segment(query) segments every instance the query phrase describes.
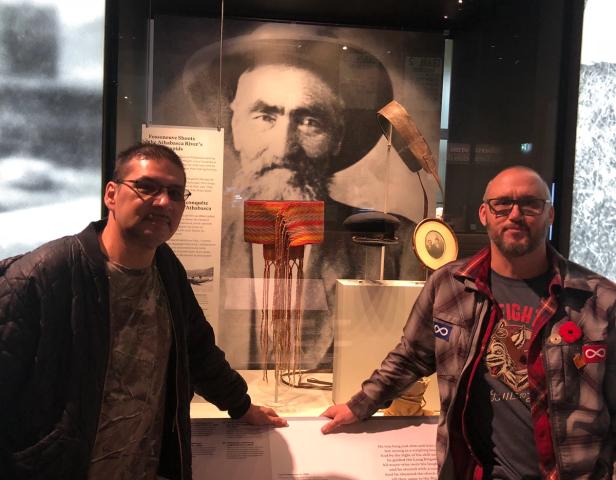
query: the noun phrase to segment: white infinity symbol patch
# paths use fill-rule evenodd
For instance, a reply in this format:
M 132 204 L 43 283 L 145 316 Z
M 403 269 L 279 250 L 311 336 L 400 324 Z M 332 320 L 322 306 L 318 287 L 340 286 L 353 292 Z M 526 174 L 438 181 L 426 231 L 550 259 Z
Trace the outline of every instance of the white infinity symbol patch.
M 435 324 L 434 327 L 434 333 L 441 336 L 445 336 L 448 335 L 449 331 L 450 330 L 446 327 Z
M 586 358 L 590 360 L 595 358 L 600 359 L 605 359 L 606 355 L 606 350 L 605 346 L 600 348 L 593 349 L 591 348 L 587 348 L 584 352 Z

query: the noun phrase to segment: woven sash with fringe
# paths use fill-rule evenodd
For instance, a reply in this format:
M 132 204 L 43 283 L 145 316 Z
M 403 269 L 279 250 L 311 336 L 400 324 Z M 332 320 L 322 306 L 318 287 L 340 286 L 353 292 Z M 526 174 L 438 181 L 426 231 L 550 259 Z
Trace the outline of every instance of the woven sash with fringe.
M 269 201 L 249 200 L 244 203 L 244 238 L 247 242 L 263 244 L 263 251 L 265 263 L 263 278 L 263 298 L 260 327 L 260 341 L 264 379 L 267 380 L 268 360 L 271 354 L 273 358 L 276 382 L 280 381 L 282 373 L 287 373 L 294 377 L 299 370 L 301 361 L 301 334 L 304 245 L 322 243 L 324 235 L 324 201 Z M 271 309 L 269 303 L 270 279 L 273 266 L 274 286 Z

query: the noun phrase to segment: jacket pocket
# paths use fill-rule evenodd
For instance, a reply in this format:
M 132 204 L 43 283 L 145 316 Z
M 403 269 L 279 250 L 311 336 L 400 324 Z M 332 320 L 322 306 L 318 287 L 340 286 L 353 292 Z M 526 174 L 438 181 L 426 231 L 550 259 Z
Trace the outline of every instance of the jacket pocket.
M 470 332 L 466 325 L 457 318 L 439 314 L 433 317 L 433 324 L 435 348 L 436 368 L 439 377 L 456 379 L 462 368 L 467 357 L 470 339 Z
M 16 475 L 16 479 L 41 480 L 63 480 L 71 478 L 80 478 L 84 471 L 84 467 L 88 457 L 86 443 L 76 438 L 69 437 L 64 428 L 59 427 L 53 430 L 35 444 L 23 450 L 13 453 Z
M 47 435 L 40 440 L 35 444 L 23 450 L 14 453 L 13 455 L 16 463 L 27 463 L 34 459 L 36 461 L 45 451 L 53 450 L 53 446 L 57 443 L 62 434 L 61 429 L 54 429 Z
M 605 356 L 601 357 L 602 346 L 606 346 L 603 339 L 595 340 L 586 338 L 570 343 L 562 341 L 556 343 L 553 339 L 558 337 L 553 333 L 544 347 L 546 374 L 549 383 L 550 397 L 552 402 L 575 407 L 581 405 L 590 410 L 601 410 L 603 403 L 601 392 L 606 366 Z

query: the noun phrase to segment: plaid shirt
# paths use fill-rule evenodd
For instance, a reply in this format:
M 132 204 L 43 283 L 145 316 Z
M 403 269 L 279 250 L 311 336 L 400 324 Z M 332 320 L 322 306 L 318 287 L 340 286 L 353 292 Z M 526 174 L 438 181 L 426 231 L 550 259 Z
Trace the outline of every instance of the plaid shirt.
M 554 274 L 549 287 L 549 297 L 542 301 L 530 345 L 528 369 L 532 421 L 542 476 L 547 479 L 616 479 L 614 464 L 616 458 L 616 286 L 605 278 L 567 260 L 549 246 L 548 251 Z M 440 479 L 463 479 L 482 478 L 481 466 L 466 438 L 465 429 L 472 425 L 465 416 L 465 408 L 472 390 L 469 386 L 486 348 L 493 328 L 501 314 L 489 288 L 490 252 L 488 247 L 470 259 L 453 262 L 433 273 L 416 302 L 405 326 L 400 343 L 387 356 L 380 367 L 362 386 L 362 390 L 349 401 L 348 405 L 358 418 L 366 418 L 421 377 L 436 373 L 442 402 L 437 436 L 437 456 Z M 576 340 L 563 336 L 561 326 L 572 321 L 582 335 Z

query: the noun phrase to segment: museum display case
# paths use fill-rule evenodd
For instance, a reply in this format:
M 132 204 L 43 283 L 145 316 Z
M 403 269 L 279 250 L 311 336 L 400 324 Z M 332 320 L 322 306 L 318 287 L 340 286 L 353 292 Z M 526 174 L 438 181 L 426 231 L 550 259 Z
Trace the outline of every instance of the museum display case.
M 342 323 L 336 286 L 362 281 L 367 285 L 417 284 L 444 262 L 473 253 L 488 242 L 476 215 L 486 181 L 507 165 L 528 164 L 555 185 L 555 204 L 559 209 L 564 179 L 556 173 L 571 160 L 559 144 L 570 115 L 567 101 L 573 80 L 563 62 L 576 45 L 566 14 L 567 2 L 442 2 L 439 15 L 423 7 L 391 5 L 391 13 L 375 13 L 373 6 L 353 15 L 341 5 L 275 6 L 265 0 L 255 6 L 239 3 L 203 6 L 193 2 L 112 2 L 108 3 L 105 157 L 140 139 L 159 141 L 175 149 L 185 159 L 191 196 L 181 228 L 170 243 L 192 276 L 194 290 L 232 366 L 246 373 L 253 395 L 278 398 L 270 389 L 279 388 L 295 400 L 285 402 L 288 414 L 317 412 L 308 403 L 327 404 L 336 390 L 336 338 L 351 332 Z M 265 382 L 261 369 L 277 371 L 275 358 L 263 347 L 274 335 L 262 331 L 262 319 L 275 316 L 273 290 L 266 285 L 267 257 L 261 245 L 245 241 L 244 232 L 245 201 L 324 201 L 324 241 L 304 247 L 301 287 L 290 283 L 288 309 L 301 311 L 301 326 L 289 341 L 301 344 L 301 360 L 292 370 L 302 375 L 290 383 L 276 373 Z M 397 128 L 382 128 L 376 114 L 393 100 L 403 107 L 432 156 L 432 167 L 427 169 L 407 138 L 401 146 L 393 136 Z M 399 222 L 390 244 L 369 245 L 343 225 L 349 217 L 375 212 L 391 215 Z M 552 241 L 558 244 L 561 228 L 569 228 L 564 216 L 558 216 Z M 387 328 L 400 328 L 405 319 L 401 310 Z M 388 320 L 369 308 L 374 323 Z M 438 411 L 433 403 L 425 411 Z M 391 347 L 400 335 L 392 335 Z

